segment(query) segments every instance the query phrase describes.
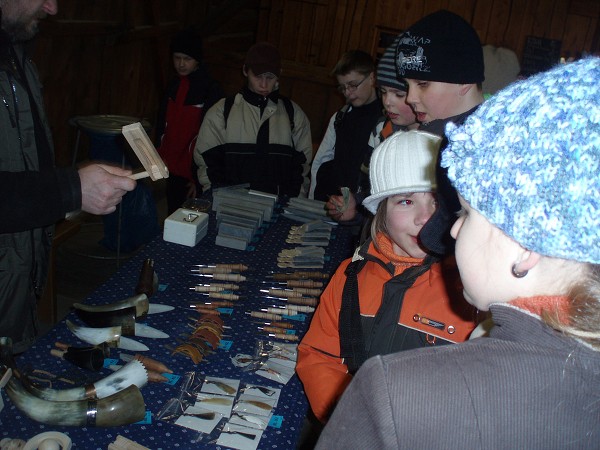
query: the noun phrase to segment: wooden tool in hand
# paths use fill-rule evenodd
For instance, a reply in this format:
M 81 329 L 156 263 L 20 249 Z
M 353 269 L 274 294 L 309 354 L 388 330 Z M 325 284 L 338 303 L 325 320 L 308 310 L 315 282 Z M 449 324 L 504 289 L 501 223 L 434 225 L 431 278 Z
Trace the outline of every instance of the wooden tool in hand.
M 160 179 L 169 177 L 168 169 L 162 160 L 146 133 L 140 122 L 127 125 L 122 127 L 122 133 L 144 167 L 145 171 L 131 175 L 130 178 L 135 179 L 141 179 L 149 176 L 153 181 Z

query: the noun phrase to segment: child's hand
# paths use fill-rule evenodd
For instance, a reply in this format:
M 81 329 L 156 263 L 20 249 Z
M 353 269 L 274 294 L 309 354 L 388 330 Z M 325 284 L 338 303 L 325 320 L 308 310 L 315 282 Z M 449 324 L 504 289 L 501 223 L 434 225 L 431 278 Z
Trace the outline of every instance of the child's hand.
M 348 221 L 354 219 L 356 215 L 356 200 L 354 194 L 348 191 L 346 196 L 338 195 L 334 196 L 330 196 L 328 201 L 325 206 L 326 212 L 329 217 L 336 221 Z

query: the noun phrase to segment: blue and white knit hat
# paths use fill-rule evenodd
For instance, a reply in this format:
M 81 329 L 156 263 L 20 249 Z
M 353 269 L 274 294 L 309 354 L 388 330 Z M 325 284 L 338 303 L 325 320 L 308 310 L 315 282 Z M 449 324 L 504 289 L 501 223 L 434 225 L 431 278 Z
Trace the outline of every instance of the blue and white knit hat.
M 558 67 L 507 87 L 480 106 L 459 128 L 449 123 L 445 129 L 450 142 L 442 154 L 442 167 L 448 167 L 448 176 L 462 197 L 493 224 L 524 247 L 547 256 L 600 264 L 600 58 L 588 58 Z

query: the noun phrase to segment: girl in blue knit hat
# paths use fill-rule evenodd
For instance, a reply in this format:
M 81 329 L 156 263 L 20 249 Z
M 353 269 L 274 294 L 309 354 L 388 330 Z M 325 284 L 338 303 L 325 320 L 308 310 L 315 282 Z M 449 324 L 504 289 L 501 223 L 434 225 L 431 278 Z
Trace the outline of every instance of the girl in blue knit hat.
M 367 360 L 344 394 L 316 448 L 405 448 L 582 449 L 599 447 L 600 417 L 600 58 L 590 58 L 559 67 L 508 87 L 484 103 L 461 127 L 447 125 L 449 142 L 441 161 L 459 195 L 462 211 L 451 232 L 456 241 L 456 257 L 467 300 L 480 309 L 490 311 L 495 325 L 488 336 L 452 346 L 399 353 Z

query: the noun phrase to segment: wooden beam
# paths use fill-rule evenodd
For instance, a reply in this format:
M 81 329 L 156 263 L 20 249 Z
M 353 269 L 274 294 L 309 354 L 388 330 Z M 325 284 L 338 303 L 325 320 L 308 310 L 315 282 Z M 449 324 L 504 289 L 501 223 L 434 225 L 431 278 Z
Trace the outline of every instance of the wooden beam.
M 54 36 L 72 36 L 95 35 L 104 35 L 113 34 L 121 30 L 121 25 L 116 21 L 73 20 L 47 20 L 39 23 L 40 30 L 43 35 L 46 34 Z
M 210 12 L 201 23 L 197 27 L 197 32 L 204 36 L 213 34 L 234 15 L 251 3 L 256 3 L 256 0 L 225 0 L 219 4 L 219 7 Z

